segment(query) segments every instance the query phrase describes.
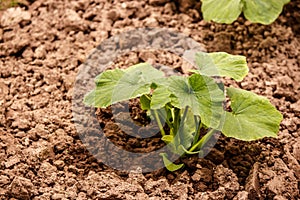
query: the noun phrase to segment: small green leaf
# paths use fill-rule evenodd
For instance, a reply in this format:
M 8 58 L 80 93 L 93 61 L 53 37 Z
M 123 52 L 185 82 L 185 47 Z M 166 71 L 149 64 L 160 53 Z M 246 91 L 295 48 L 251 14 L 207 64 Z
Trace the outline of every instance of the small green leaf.
M 233 55 L 223 52 L 211 53 L 199 52 L 197 53 L 196 54 L 196 64 L 199 69 L 198 72 L 203 75 L 210 76 L 226 76 L 232 78 L 237 81 L 242 81 L 245 76 L 247 75 L 249 70 L 247 64 L 246 58 L 243 56 L 237 55 Z
M 265 24 L 265 25 L 270 24 L 275 21 L 282 11 L 284 5 L 290 1 L 288 0 L 248 0 L 244 1 L 244 14 L 247 19 L 254 23 L 258 23 Z
M 140 102 L 142 110 L 150 110 L 150 105 L 151 99 L 146 95 L 142 95 L 140 98 Z
M 166 153 L 162 153 L 159 155 L 163 157 L 163 161 L 166 168 L 170 171 L 172 171 L 172 172 L 177 170 L 183 167 L 185 165 L 183 164 L 175 164 L 170 161 L 167 157 L 167 154 Z
M 186 107 L 186 106 L 190 107 L 194 115 L 200 115 L 201 118 L 204 125 L 214 128 L 218 128 L 220 124 L 220 121 L 224 113 L 223 110 L 222 103 L 225 98 L 222 90 L 220 90 L 218 86 L 213 79 L 199 74 L 194 74 L 189 77 L 176 76 L 170 77 L 169 82 L 169 90 L 175 95 L 177 99 L 177 104 L 173 100 L 173 105 L 181 109 Z
M 174 138 L 172 135 L 166 135 L 161 138 L 166 144 L 167 144 L 172 142 Z
M 221 132 L 228 137 L 233 137 L 241 140 L 248 141 L 260 139 L 264 137 L 276 137 L 279 130 L 279 126 L 282 119 L 282 116 L 270 102 L 264 97 L 259 96 L 251 92 L 231 87 L 226 89 L 229 97 L 230 97 L 231 103 L 232 112 L 226 112 L 225 122 Z
M 164 135 L 161 139 L 168 145 L 168 149 L 173 153 L 181 156 L 182 154 L 179 153 L 177 149 L 178 145 L 178 141 L 177 143 L 175 139 L 172 135 Z
M 212 20 L 219 23 L 231 23 L 236 20 L 241 13 L 242 11 L 243 5 L 241 1 L 242 0 L 202 0 L 202 7 L 201 7 L 204 19 L 208 21 Z

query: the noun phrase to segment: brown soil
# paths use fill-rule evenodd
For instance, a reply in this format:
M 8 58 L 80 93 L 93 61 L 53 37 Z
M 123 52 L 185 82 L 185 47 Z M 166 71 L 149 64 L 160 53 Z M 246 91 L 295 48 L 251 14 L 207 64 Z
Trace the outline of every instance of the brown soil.
M 197 10 L 200 4 L 193 0 L 185 1 L 156 0 L 138 1 L 115 1 L 93 0 L 68 1 L 38 0 L 21 7 L 5 10 L 0 13 L 0 139 L 0 199 L 300 199 L 300 177 L 300 69 L 299 55 L 300 47 L 300 6 L 300 0 L 295 0 L 286 6 L 281 16 L 271 25 L 266 26 L 250 23 L 241 17 L 231 25 L 223 25 L 205 22 Z M 226 85 L 231 84 L 267 97 L 284 116 L 277 139 L 265 139 L 255 142 L 248 143 L 222 137 L 209 155 L 203 159 L 188 157 L 182 159 L 187 167 L 172 174 L 164 169 L 144 174 L 138 171 L 128 173 L 115 171 L 94 158 L 82 143 L 76 131 L 72 118 L 72 96 L 74 81 L 79 67 L 85 60 L 91 51 L 105 39 L 116 34 L 137 27 L 168 27 L 183 33 L 204 44 L 208 51 L 224 51 L 247 56 L 250 69 L 249 74 L 241 84 L 226 79 Z M 162 144 L 154 138 L 153 143 L 140 142 L 140 148 L 148 147 L 155 148 Z M 133 64 L 150 56 L 137 55 L 133 53 L 131 57 Z M 175 59 L 166 60 L 164 64 L 175 65 L 181 62 Z M 103 126 L 108 128 L 108 121 L 103 121 Z M 151 59 L 159 59 L 155 55 Z

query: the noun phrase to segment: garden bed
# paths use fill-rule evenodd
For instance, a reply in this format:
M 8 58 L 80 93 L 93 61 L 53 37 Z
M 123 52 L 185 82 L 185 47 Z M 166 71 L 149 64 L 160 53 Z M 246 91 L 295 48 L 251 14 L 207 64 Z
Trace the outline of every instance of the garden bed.
M 241 17 L 231 25 L 226 25 L 204 22 L 199 11 L 200 4 L 191 0 L 172 2 L 168 0 L 130 1 L 114 1 L 92 0 L 70 1 L 39 0 L 21 6 L 25 9 L 5 10 L 0 11 L 1 24 L 0 38 L 0 199 L 126 199 L 299 199 L 300 159 L 300 64 L 299 60 L 300 42 L 299 0 L 295 0 L 288 4 L 279 18 L 272 24 L 267 26 L 250 23 Z M 183 33 L 204 45 L 208 52 L 220 51 L 247 56 L 250 72 L 243 82 L 239 83 L 226 79 L 225 85 L 229 84 L 251 91 L 268 98 L 284 116 L 278 138 L 268 138 L 253 142 L 243 142 L 233 139 L 221 137 L 215 147 L 207 157 L 201 159 L 195 156 L 181 158 L 187 167 L 174 173 L 163 169 L 150 173 L 116 171 L 95 158 L 82 143 L 77 133 L 72 116 L 72 100 L 73 86 L 79 66 L 84 63 L 91 50 L 98 46 L 104 39 L 134 28 L 155 27 L 168 28 Z M 159 57 L 154 53 L 130 53 L 127 60 L 120 59 L 118 63 L 126 66 L 150 59 L 169 65 L 177 66 L 180 61 L 175 57 Z M 140 142 L 138 152 L 141 147 L 158 148 L 161 142 L 154 140 L 152 144 Z M 103 127 L 112 125 L 109 113 L 105 118 L 101 118 Z M 116 137 L 110 132 L 110 137 Z

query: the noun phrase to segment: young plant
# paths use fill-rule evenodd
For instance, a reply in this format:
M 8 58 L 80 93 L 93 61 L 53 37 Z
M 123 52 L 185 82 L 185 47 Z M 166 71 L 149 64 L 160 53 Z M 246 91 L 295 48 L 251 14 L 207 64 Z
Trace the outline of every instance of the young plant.
M 84 99 L 84 103 L 90 106 L 104 108 L 115 103 L 135 98 L 140 97 L 141 108 L 147 111 L 149 117 L 156 120 L 159 127 L 162 139 L 170 148 L 171 152 L 178 155 L 202 153 L 202 149 L 205 144 L 211 137 L 215 133 L 221 131 L 225 136 L 235 138 L 246 141 L 256 140 L 265 137 L 276 137 L 282 117 L 282 116 L 266 98 L 257 95 L 249 91 L 231 87 L 225 89 L 219 86 L 212 77 L 219 76 L 225 76 L 240 81 L 247 75 L 248 69 L 245 56 L 236 56 L 221 52 L 219 53 L 208 53 L 198 52 L 195 61 L 197 68 L 192 71 L 192 75 L 188 76 L 180 76 L 174 75 L 169 77 L 165 77 L 163 72 L 158 70 L 147 63 L 138 64 L 125 69 L 106 70 L 95 78 L 96 88 L 86 95 Z M 180 169 L 184 164 L 175 164 L 170 161 L 167 153 L 161 153 L 165 165 L 168 170 L 173 171 Z M 226 111 L 224 107 L 226 96 L 230 98 L 231 106 L 230 104 L 231 111 Z M 164 130 L 164 124 L 168 125 L 168 129 Z
M 201 9 L 205 20 L 209 21 L 211 20 L 220 23 L 227 23 L 229 24 L 236 20 L 243 11 L 244 16 L 250 21 L 254 23 L 270 24 L 276 20 L 282 11 L 284 5 L 290 2 L 290 0 L 202 0 L 202 5 Z

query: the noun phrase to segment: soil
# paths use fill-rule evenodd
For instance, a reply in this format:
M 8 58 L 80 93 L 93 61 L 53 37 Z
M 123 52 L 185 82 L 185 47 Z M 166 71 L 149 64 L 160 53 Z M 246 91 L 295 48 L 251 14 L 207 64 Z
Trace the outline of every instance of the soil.
M 185 1 L 156 0 L 132 1 L 116 0 L 112 1 L 96 0 L 65 1 L 59 0 L 38 0 L 25 2 L 18 7 L 0 11 L 0 153 L 0 199 L 192 199 L 300 199 L 300 180 L 300 58 L 300 0 L 292 0 L 273 24 L 266 26 L 251 23 L 241 17 L 231 25 L 224 25 L 203 21 L 199 12 L 200 2 L 191 0 Z M 220 51 L 247 56 L 250 73 L 240 84 L 226 78 L 225 85 L 231 85 L 252 91 L 268 98 L 284 116 L 277 139 L 267 138 L 254 142 L 243 142 L 229 138 L 221 137 L 212 151 L 204 159 L 193 156 L 182 158 L 187 167 L 174 173 L 162 169 L 151 173 L 143 173 L 138 169 L 129 173 L 114 170 L 93 156 L 83 144 L 76 130 L 72 116 L 72 98 L 76 76 L 80 65 L 84 63 L 90 52 L 105 39 L 116 34 L 138 27 L 167 27 L 182 33 L 203 44 L 208 52 Z M 166 56 L 164 61 L 154 54 L 140 53 L 132 53 L 126 65 L 149 59 L 160 61 L 164 64 L 177 66 L 180 60 Z M 162 147 L 162 143 L 154 138 L 150 142 L 141 141 L 138 145 L 132 140 L 134 148 L 140 147 L 137 151 Z M 98 110 L 99 120 L 104 128 L 113 127 L 108 111 Z M 118 136 L 110 131 L 111 138 Z M 131 142 L 121 140 L 125 145 Z M 100 116 L 107 111 L 105 118 Z M 139 114 L 136 107 L 134 115 Z

